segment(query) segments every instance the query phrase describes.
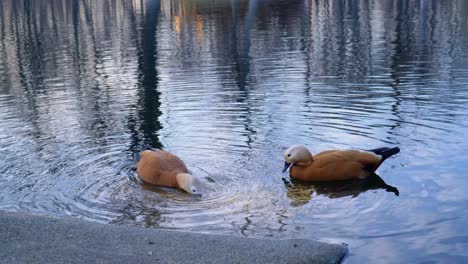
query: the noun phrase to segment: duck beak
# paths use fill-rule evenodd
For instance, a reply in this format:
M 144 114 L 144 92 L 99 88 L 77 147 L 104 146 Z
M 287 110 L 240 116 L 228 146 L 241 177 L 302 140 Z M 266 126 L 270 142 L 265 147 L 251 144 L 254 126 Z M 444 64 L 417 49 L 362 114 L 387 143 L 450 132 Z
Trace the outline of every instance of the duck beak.
M 293 164 L 286 162 L 285 161 L 284 167 L 282 171 L 283 173 L 287 171 L 291 166 Z

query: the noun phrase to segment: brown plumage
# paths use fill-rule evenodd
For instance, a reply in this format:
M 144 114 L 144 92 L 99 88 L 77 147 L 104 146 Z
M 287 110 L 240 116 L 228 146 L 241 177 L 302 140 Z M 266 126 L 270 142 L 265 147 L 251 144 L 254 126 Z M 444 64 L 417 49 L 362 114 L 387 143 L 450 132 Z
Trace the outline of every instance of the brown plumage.
M 295 145 L 286 150 L 284 155 L 285 163 L 285 167 L 284 171 L 290 168 L 289 173 L 291 177 L 305 181 L 335 181 L 346 180 L 356 178 L 365 178 L 373 174 L 385 159 L 399 152 L 399 148 L 382 148 L 368 151 L 352 150 L 333 150 L 321 152 L 314 156 L 310 153 L 308 149 L 301 145 Z
M 140 155 L 140 160 L 137 165 L 137 171 L 140 177 L 143 181 L 154 185 L 177 188 L 182 189 L 190 193 L 195 193 L 196 191 L 192 184 L 194 177 L 189 172 L 186 166 L 182 160 L 176 156 L 164 150 L 145 150 Z

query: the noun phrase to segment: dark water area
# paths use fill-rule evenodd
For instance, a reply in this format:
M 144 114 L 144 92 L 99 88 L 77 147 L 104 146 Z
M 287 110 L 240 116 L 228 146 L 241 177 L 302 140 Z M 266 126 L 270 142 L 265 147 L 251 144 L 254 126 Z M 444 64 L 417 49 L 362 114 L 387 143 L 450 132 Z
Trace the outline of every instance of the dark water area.
M 384 1 L 320 0 L 282 1 L 203 1 L 99 0 L 28 1 L 2 0 L 0 9 L 0 210 L 42 213 L 57 216 L 71 216 L 97 222 L 240 236 L 276 238 L 306 238 L 349 245 L 350 253 L 346 263 L 466 263 L 468 259 L 468 140 L 468 1 L 404 0 Z M 354 148 L 367 149 L 385 146 L 400 146 L 401 152 L 384 163 L 378 171 L 381 179 L 369 184 L 355 183 L 314 185 L 294 182 L 289 186 L 282 181 L 282 153 L 289 145 L 303 143 L 315 153 L 322 150 Z M 179 155 L 202 181 L 204 196 L 198 199 L 174 189 L 150 187 L 141 183 L 134 171 L 134 155 L 147 146 L 160 147 Z M 399 196 L 384 186 L 383 182 L 398 189 Z

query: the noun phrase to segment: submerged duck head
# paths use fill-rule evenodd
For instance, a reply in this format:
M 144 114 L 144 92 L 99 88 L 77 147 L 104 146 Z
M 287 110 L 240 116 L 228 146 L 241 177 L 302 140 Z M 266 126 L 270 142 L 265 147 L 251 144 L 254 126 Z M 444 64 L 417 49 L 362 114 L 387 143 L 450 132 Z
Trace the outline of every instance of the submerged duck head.
M 176 177 L 177 183 L 179 188 L 191 194 L 199 194 L 197 189 L 194 185 L 195 180 L 196 180 L 195 176 L 192 175 L 188 173 L 180 173 L 176 175 Z
M 285 165 L 283 169 L 283 173 L 284 172 L 293 165 L 305 166 L 310 164 L 313 160 L 313 157 L 310 151 L 303 145 L 297 144 L 298 145 L 294 145 L 287 149 L 284 153 L 284 157 Z

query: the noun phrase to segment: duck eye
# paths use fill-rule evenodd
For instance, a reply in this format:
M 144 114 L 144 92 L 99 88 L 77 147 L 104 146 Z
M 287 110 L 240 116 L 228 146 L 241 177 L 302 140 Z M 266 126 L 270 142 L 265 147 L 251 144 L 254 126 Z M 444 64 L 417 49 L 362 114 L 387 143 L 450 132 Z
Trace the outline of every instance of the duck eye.
M 290 154 L 286 155 L 289 157 L 292 155 Z
M 192 191 L 195 192 L 197 191 L 193 189 Z

